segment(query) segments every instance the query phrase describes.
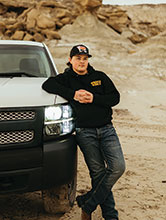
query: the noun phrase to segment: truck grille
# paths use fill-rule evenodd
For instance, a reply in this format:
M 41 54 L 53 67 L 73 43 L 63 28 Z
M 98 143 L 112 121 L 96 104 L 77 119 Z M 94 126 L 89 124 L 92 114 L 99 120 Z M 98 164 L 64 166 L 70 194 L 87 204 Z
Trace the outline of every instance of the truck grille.
M 44 108 L 42 107 L 17 107 L 15 108 L 4 108 L 0 109 L 0 150 L 3 149 L 10 149 L 27 148 L 31 147 L 32 148 L 38 146 L 42 146 L 43 131 L 44 113 Z
M 10 121 L 25 120 L 33 120 L 35 117 L 35 112 L 33 111 L 19 111 L 21 112 L 17 111 L 19 112 L 15 111 L 11 111 L 13 112 L 0 112 L 0 121 Z
M 34 136 L 34 131 L 30 130 L 27 130 L 23 131 L 18 131 L 4 132 L 0 132 L 0 143 L 1 145 L 10 144 L 22 143 L 29 142 L 32 140 L 33 140 Z

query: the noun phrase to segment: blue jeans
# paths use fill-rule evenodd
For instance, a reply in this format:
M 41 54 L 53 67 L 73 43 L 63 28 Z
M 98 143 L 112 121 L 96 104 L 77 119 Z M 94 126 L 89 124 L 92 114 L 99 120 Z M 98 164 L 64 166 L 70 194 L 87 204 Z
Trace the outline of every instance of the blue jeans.
M 84 156 L 85 161 L 88 167 L 91 179 L 92 189 L 84 195 L 79 196 L 79 202 L 80 206 L 87 214 L 91 214 L 97 207 L 99 205 L 101 206 L 103 218 L 106 220 L 114 219 L 118 219 L 118 212 L 115 208 L 115 203 L 112 191 L 111 190 L 113 186 L 125 171 L 125 163 L 123 154 L 119 140 L 115 130 L 111 123 L 100 128 L 76 128 L 76 134 L 77 142 Z

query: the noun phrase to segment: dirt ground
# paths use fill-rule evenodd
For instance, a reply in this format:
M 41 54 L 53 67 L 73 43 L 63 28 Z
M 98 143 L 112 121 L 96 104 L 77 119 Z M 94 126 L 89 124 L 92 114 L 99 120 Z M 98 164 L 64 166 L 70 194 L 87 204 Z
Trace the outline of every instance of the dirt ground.
M 95 68 L 105 71 L 115 83 L 121 94 L 121 103 L 114 108 L 114 117 L 113 121 L 120 139 L 124 153 L 126 162 L 126 172 L 115 185 L 113 189 L 120 220 L 166 220 L 166 168 L 165 170 L 166 162 L 166 104 L 165 100 L 166 94 L 166 64 L 165 33 L 158 36 L 141 45 L 134 45 L 124 37 L 119 35 L 89 15 L 78 18 L 74 24 L 67 26 L 61 31 L 62 41 L 47 41 L 46 43 L 51 51 L 60 72 L 65 68 L 69 51 L 72 46 L 77 43 L 85 43 L 90 49 L 92 56 L 90 62 Z M 63 215 L 50 215 L 44 211 L 40 192 L 34 192 L 21 195 L 0 198 L 0 220 L 79 220 L 80 218 L 80 210 L 75 203 L 71 211 Z M 81 153 L 79 151 L 78 171 L 77 195 L 90 189 L 90 181 L 87 169 Z M 93 214 L 93 220 L 102 220 L 100 207 Z

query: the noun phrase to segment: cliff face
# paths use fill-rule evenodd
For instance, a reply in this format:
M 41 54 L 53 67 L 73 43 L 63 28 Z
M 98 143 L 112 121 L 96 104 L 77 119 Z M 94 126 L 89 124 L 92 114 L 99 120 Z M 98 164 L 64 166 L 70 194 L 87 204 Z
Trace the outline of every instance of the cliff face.
M 166 15 L 166 5 L 148 5 L 126 6 L 120 6 L 102 5 L 102 0 L 56 0 L 58 1 L 52 0 L 45 1 L 37 0 L 9 0 L 0 0 L 0 39 L 11 39 L 26 40 L 43 41 L 46 39 L 56 39 L 60 40 L 62 36 L 60 34 L 59 30 L 67 24 L 73 24 L 76 18 L 88 11 L 99 20 L 107 24 L 107 26 L 120 35 L 122 35 L 128 39 L 134 44 L 142 43 L 153 36 L 157 35 L 165 30 L 166 26 L 164 22 Z

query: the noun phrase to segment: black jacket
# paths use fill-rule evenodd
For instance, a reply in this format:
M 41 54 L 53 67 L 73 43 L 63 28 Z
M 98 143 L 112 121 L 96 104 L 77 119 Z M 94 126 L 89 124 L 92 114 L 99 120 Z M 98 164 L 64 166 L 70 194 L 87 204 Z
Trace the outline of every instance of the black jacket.
M 84 75 L 79 75 L 73 71 L 71 67 L 66 69 L 63 74 L 60 74 L 55 77 L 50 77 L 43 83 L 42 88 L 49 93 L 57 94 L 68 100 L 72 106 L 74 110 L 76 117 L 76 127 L 100 127 L 105 125 L 111 123 L 112 115 L 112 107 L 119 103 L 120 99 L 120 95 L 113 83 L 108 76 L 104 72 L 94 70 L 89 64 L 88 69 L 88 73 Z M 88 104 L 80 103 L 74 100 L 73 98 L 76 90 L 84 89 L 94 94 L 93 102 Z

